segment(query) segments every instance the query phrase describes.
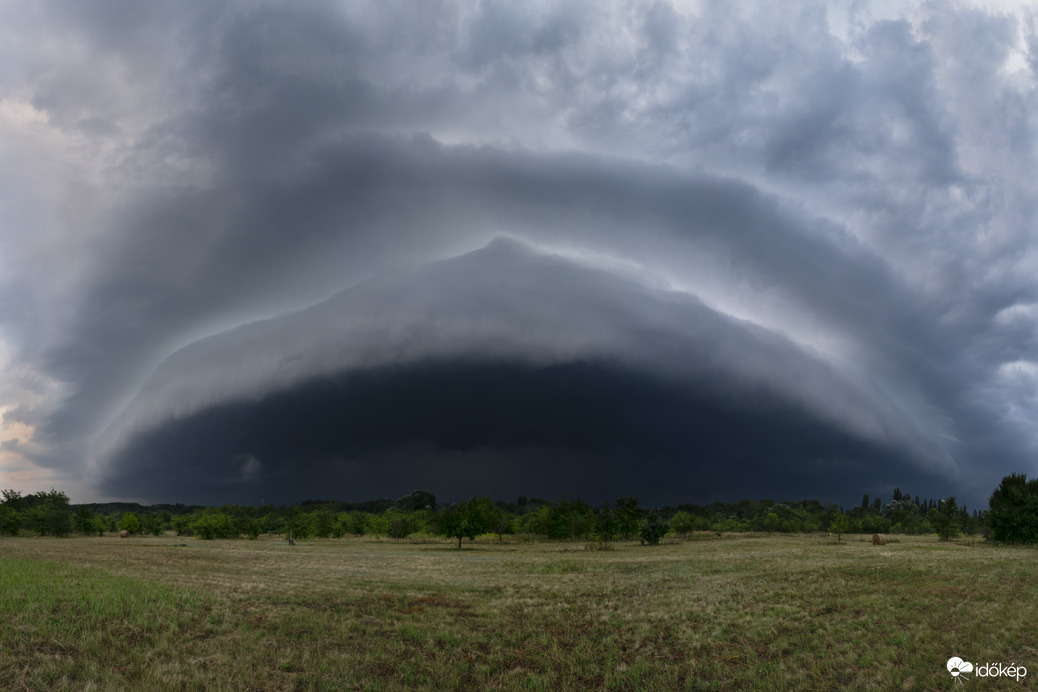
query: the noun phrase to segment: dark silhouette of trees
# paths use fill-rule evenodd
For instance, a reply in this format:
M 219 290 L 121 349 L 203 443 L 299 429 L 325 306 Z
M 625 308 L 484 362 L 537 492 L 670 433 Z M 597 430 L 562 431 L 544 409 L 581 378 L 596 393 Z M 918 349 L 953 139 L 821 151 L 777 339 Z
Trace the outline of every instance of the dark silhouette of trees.
M 939 501 L 937 506 L 929 510 L 927 517 L 941 541 L 948 541 L 959 534 L 961 529 L 960 510 L 956 503 L 956 499 L 954 496 Z
M 475 498 L 460 502 L 440 510 L 436 520 L 441 532 L 448 537 L 458 539 L 458 547 L 460 550 L 463 537 L 472 540 L 477 536 L 490 531 L 494 526 L 499 510 L 489 498 Z
M 1038 544 L 1038 478 L 1027 481 L 1026 474 L 1012 474 L 1003 478 L 999 486 L 993 493 L 989 501 L 989 520 L 992 539 L 1009 543 Z

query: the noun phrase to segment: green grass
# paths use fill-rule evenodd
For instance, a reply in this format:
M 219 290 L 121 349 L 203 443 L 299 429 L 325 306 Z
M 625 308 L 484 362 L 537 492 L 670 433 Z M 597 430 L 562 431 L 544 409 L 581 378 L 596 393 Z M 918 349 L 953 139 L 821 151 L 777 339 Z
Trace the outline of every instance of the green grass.
M 0 560 L 0 609 L 4 626 L 0 639 L 0 686 L 5 688 L 49 689 L 93 684 L 106 687 L 125 687 L 144 679 L 146 670 L 174 652 L 179 639 L 191 637 L 206 610 L 206 600 L 193 590 L 169 587 L 150 581 L 111 575 L 100 569 L 31 559 L 6 557 Z
M 1038 551 L 938 542 L 930 538 L 902 537 L 901 542 L 877 548 L 851 535 L 841 545 L 819 536 L 728 536 L 645 547 L 620 542 L 612 551 L 586 551 L 584 543 L 476 542 L 459 551 L 446 541 L 418 543 L 353 539 L 302 542 L 293 548 L 278 540 L 187 542 L 187 547 L 170 547 L 170 539 L 2 539 L 0 565 L 0 688 L 7 689 L 434 689 L 504 689 L 935 690 L 959 686 L 943 667 L 950 656 L 1028 666 L 1029 676 L 1021 681 L 972 679 L 969 689 L 1031 689 L 1038 673 L 1033 604 L 1038 600 Z

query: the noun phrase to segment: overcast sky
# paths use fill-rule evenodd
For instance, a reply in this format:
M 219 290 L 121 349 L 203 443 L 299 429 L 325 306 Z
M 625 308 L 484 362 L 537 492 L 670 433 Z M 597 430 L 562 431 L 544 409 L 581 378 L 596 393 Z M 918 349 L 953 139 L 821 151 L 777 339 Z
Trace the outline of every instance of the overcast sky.
M 802 2 L 305 2 L 301 3 L 55 2 L 0 4 L 0 487 L 66 490 L 76 503 L 102 499 L 212 503 L 396 497 L 421 486 L 447 501 L 469 495 L 608 498 L 635 493 L 647 504 L 807 497 L 856 504 L 865 492 L 888 499 L 895 486 L 925 497 L 955 495 L 978 509 L 1007 472 L 1038 473 L 1038 175 L 1038 38 L 1035 12 L 1019 3 Z

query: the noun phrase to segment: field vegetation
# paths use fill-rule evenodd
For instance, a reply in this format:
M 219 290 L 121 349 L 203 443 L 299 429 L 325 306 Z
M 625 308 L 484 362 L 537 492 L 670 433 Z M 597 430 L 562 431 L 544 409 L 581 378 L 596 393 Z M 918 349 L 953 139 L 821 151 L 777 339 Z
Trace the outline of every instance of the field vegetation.
M 484 534 L 462 545 L 448 537 L 309 539 L 290 546 L 282 535 L 262 535 L 256 540 L 204 540 L 166 532 L 159 536 L 0 537 L 0 688 L 16 690 L 147 689 L 447 689 L 936 690 L 960 685 L 944 667 L 950 657 L 1028 666 L 1030 674 L 1020 682 L 973 679 L 968 689 L 1032 689 L 1038 669 L 1033 603 L 1038 602 L 1038 550 L 994 545 L 976 537 L 940 542 L 936 536 L 899 536 L 880 548 L 861 535 L 703 532 L 669 532 L 656 547 L 628 541 L 550 541 L 523 535 Z

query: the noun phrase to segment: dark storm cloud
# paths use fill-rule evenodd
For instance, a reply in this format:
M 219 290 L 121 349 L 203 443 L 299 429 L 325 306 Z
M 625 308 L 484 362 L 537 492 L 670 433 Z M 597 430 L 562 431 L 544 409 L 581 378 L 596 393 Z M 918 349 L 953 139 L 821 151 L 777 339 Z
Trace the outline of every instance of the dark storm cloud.
M 1025 16 L 923 5 L 889 13 L 867 2 L 850 7 L 644 3 L 381 3 L 68 5 L 5 9 L 0 52 L 0 126 L 3 130 L 0 260 L 0 402 L 8 425 L 20 424 L 18 452 L 77 478 L 87 461 L 99 470 L 111 462 L 101 431 L 123 429 L 123 443 L 144 451 L 177 414 L 173 402 L 202 401 L 190 414 L 205 419 L 211 406 L 232 404 L 201 381 L 222 362 L 201 344 L 168 356 L 208 334 L 314 304 L 360 281 L 471 251 L 502 232 L 608 271 L 697 296 L 715 313 L 780 333 L 834 375 L 813 388 L 794 381 L 765 352 L 754 351 L 746 368 L 785 402 L 816 402 L 794 418 L 832 427 L 833 416 L 818 415 L 826 392 L 859 392 L 904 431 L 888 468 L 917 474 L 936 448 L 953 460 L 947 481 L 976 502 L 1008 470 L 1029 470 L 1036 442 L 1028 422 L 1038 413 L 1035 329 L 1035 108 L 1033 25 Z M 494 324 L 513 359 L 529 364 L 551 348 L 506 325 L 524 312 L 522 292 Z M 458 362 L 459 379 L 496 351 L 467 334 L 435 355 Z M 824 448 L 849 469 L 868 454 L 846 416 Z M 267 397 L 303 385 L 266 364 L 225 394 L 252 389 Z M 428 334 L 449 334 L 448 321 L 416 335 L 413 358 L 400 361 L 419 376 L 430 351 Z M 347 353 L 321 373 L 342 379 L 364 364 L 361 354 Z M 290 338 L 271 332 L 266 363 L 292 359 Z M 434 442 L 416 444 L 445 465 L 469 463 Z M 461 288 L 428 293 L 460 302 L 432 314 L 456 315 L 468 294 Z M 243 449 L 232 454 L 256 476 L 263 457 Z M 366 337 L 372 352 L 393 341 L 390 327 Z M 156 389 L 163 372 L 175 371 L 183 389 Z M 593 463 L 594 454 L 567 442 L 567 457 Z M 602 349 L 610 372 L 644 372 L 611 362 L 616 349 Z M 488 442 L 480 454 L 506 462 L 501 449 Z M 120 478 L 140 478 L 119 458 Z M 364 458 L 399 458 L 371 447 Z M 583 339 L 574 319 L 568 339 Z
M 245 326 L 199 342 L 173 355 L 154 375 L 104 438 L 99 470 L 103 483 L 123 493 L 131 485 L 151 495 L 165 492 L 184 463 L 209 469 L 240 493 L 272 492 L 279 483 L 318 486 L 328 479 L 344 482 L 331 464 L 352 463 L 355 487 L 372 487 L 372 478 L 390 478 L 411 454 L 391 450 L 409 444 L 468 454 L 472 474 L 503 489 L 525 477 L 522 456 L 578 454 L 564 481 L 537 481 L 577 493 L 580 468 L 602 464 L 630 490 L 652 496 L 657 478 L 678 467 L 690 480 L 708 468 L 738 468 L 781 493 L 798 493 L 807 469 L 839 463 L 873 475 L 872 488 L 891 482 L 890 473 L 923 476 L 955 475 L 954 465 L 939 446 L 905 423 L 893 402 L 778 335 L 720 315 L 685 294 L 648 288 L 605 272 L 534 252 L 512 241 L 497 240 L 487 248 L 398 277 L 364 283 L 305 311 Z M 498 450 L 515 462 L 503 469 L 472 450 Z M 253 465 L 248 480 L 235 475 L 244 458 Z M 379 448 L 387 452 L 377 463 L 362 459 Z M 696 492 L 706 498 L 719 481 Z
M 715 392 L 683 388 L 609 361 L 536 366 L 511 363 L 455 361 L 377 369 L 318 379 L 258 400 L 216 405 L 136 436 L 116 457 L 104 487 L 113 494 L 182 499 L 193 502 L 288 502 L 320 496 L 358 498 L 402 495 L 416 485 L 431 490 L 444 501 L 479 494 L 581 497 L 599 503 L 622 492 L 639 496 L 647 503 L 711 502 L 721 498 L 829 496 L 851 504 L 864 492 L 885 492 L 892 479 L 908 488 L 927 488 L 941 494 L 953 486 L 945 477 L 914 466 L 895 449 L 858 439 L 772 397 L 757 392 L 752 405 L 726 400 Z M 838 475 L 841 487 L 834 491 L 831 476 Z

